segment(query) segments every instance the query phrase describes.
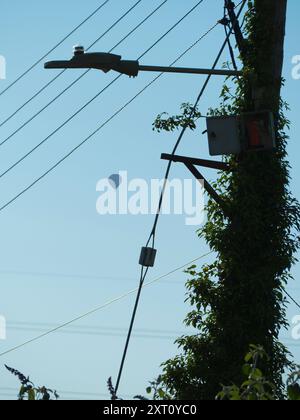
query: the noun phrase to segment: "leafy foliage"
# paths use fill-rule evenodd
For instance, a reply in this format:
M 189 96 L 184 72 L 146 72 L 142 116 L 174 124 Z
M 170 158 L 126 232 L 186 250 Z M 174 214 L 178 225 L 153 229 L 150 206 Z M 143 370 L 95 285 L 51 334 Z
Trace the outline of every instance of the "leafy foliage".
M 59 396 L 55 390 L 48 389 L 44 386 L 40 387 L 36 387 L 30 380 L 30 379 L 17 370 L 9 367 L 5 365 L 6 369 L 15 376 L 17 377 L 21 384 L 21 387 L 19 391 L 18 398 L 20 400 L 42 400 L 47 401 L 53 399 L 58 400 Z
M 239 388 L 236 384 L 228 387 L 224 386 L 221 392 L 217 396 L 216 400 L 228 400 L 237 401 L 241 400 L 250 401 L 258 401 L 275 400 L 276 390 L 275 385 L 267 381 L 262 371 L 257 367 L 260 360 L 269 359 L 269 358 L 262 347 L 253 345 L 250 347 L 250 351 L 245 358 L 245 363 L 242 370 L 245 380 Z M 300 400 L 300 387 L 299 383 L 300 379 L 300 371 L 295 371 L 290 375 L 287 386 L 286 400 Z
M 119 397 L 118 399 L 116 391 L 115 387 L 114 387 L 112 382 L 112 378 L 110 377 L 107 382 L 107 387 L 109 392 L 111 396 L 111 400 L 119 400 Z
M 300 401 L 300 366 L 297 366 L 297 370 L 291 373 L 288 380 L 288 385 L 287 389 L 288 399 L 291 400 L 295 400 Z
M 228 386 L 223 385 L 221 391 L 216 395 L 215 399 L 218 401 L 222 400 L 237 401 L 261 401 L 276 400 L 276 385 L 267 380 L 262 370 L 258 367 L 261 361 L 266 360 L 270 360 L 264 349 L 260 346 L 251 345 L 249 350 L 244 359 L 244 365 L 240 366 L 243 378 L 243 383 L 239 386 L 235 384 Z M 300 401 L 300 367 L 295 367 L 295 369 L 290 375 L 287 382 L 287 386 L 284 400 L 295 400 Z M 150 386 L 146 390 L 147 394 L 152 394 L 152 400 L 169 400 L 173 398 L 165 391 L 164 381 L 162 376 L 159 376 L 156 381 L 150 382 Z M 144 396 L 138 398 L 144 400 Z
M 171 132 L 177 129 L 181 128 L 186 127 L 192 130 L 196 130 L 196 121 L 202 116 L 198 109 L 194 110 L 194 106 L 189 103 L 183 103 L 181 106 L 182 113 L 180 115 L 170 116 L 165 112 L 157 116 L 157 117 L 153 124 L 153 130 L 159 132 L 164 131 Z M 193 117 L 190 116 L 193 115 Z
M 235 400 L 233 401 L 242 400 L 250 401 L 261 400 L 275 400 L 274 394 L 275 388 L 273 384 L 266 380 L 262 372 L 258 367 L 259 360 L 268 359 L 264 349 L 259 346 L 252 345 L 250 348 L 250 352 L 245 357 L 245 363 L 242 369 L 243 375 L 245 376 L 245 380 L 240 387 L 234 385 L 227 387 L 224 386 L 222 391 L 217 396 L 217 400 Z
M 272 46 L 273 31 L 266 31 L 266 18 L 271 11 L 266 9 L 267 2 L 248 2 L 252 13 L 248 15 L 244 33 L 245 37 L 242 60 L 244 65 L 243 76 L 235 80 L 233 86 L 227 82 L 221 94 L 221 104 L 219 108 L 210 110 L 211 115 L 236 115 L 256 109 L 253 96 L 253 87 L 264 90 L 264 107 L 273 111 L 276 119 L 276 136 L 277 150 L 269 152 L 247 153 L 227 158 L 228 163 L 236 170 L 230 173 L 221 173 L 214 186 L 225 202 L 232 217 L 227 219 L 217 204 L 210 199 L 207 206 L 208 222 L 198 233 L 218 255 L 214 264 L 205 265 L 199 273 L 194 265 L 187 272 L 190 278 L 187 282 L 187 300 L 193 308 L 185 319 L 186 325 L 194 327 L 197 331 L 194 336 L 183 336 L 176 341 L 182 353 L 163 364 L 163 373 L 160 379 L 160 387 L 173 399 L 214 399 L 220 388 L 220 384 L 232 383 L 237 384 L 244 383 L 244 375 L 239 364 L 251 343 L 259 343 L 271 357 L 258 358 L 256 368 L 251 387 L 256 386 L 261 372 L 265 373 L 263 387 L 274 384 L 273 398 L 284 398 L 285 390 L 282 378 L 286 368 L 290 368 L 289 352 L 278 340 L 280 330 L 286 326 L 284 289 L 290 277 L 290 270 L 295 261 L 294 255 L 299 248 L 300 212 L 299 204 L 292 196 L 289 189 L 289 166 L 286 149 L 288 137 L 285 132 L 290 123 L 284 116 L 287 106 L 278 96 L 282 80 L 270 80 L 265 71 L 268 52 Z M 167 125 L 157 125 L 162 129 L 169 131 L 177 128 L 175 115 Z M 288 391 L 292 392 L 297 388 L 294 383 Z M 179 126 L 182 119 L 178 118 Z
M 165 390 L 163 386 L 163 381 L 162 376 L 160 376 L 154 381 L 150 382 L 148 387 L 146 390 L 147 394 L 150 395 L 152 400 L 172 400 L 171 395 L 168 394 Z

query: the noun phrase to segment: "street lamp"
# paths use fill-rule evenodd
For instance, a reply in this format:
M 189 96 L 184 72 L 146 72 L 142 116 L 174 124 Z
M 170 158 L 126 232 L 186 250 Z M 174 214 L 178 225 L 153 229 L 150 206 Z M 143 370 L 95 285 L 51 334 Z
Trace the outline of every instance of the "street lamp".
M 94 53 L 86 53 L 83 46 L 74 46 L 74 54 L 71 60 L 63 61 L 51 61 L 44 64 L 45 69 L 83 69 L 87 68 L 101 70 L 106 73 L 112 70 L 133 77 L 137 77 L 140 71 L 176 73 L 189 74 L 215 75 L 224 76 L 237 76 L 241 75 L 241 71 L 229 70 L 223 70 L 191 68 L 157 66 L 140 65 L 139 61 L 135 60 L 122 60 L 122 56 L 109 53 L 98 52 Z
M 45 69 L 96 69 L 107 73 L 112 70 L 130 77 L 137 77 L 140 71 L 191 74 L 213 75 L 226 76 L 232 76 L 236 77 L 242 75 L 242 71 L 230 70 L 224 70 L 192 68 L 153 66 L 140 65 L 139 60 L 122 60 L 122 56 L 109 53 L 98 52 L 94 53 L 86 53 L 84 47 L 80 46 L 74 46 L 74 54 L 71 60 L 61 61 L 51 61 L 44 64 Z M 210 195 L 220 206 L 225 214 L 229 216 L 227 210 L 226 205 L 218 194 L 198 170 L 195 166 L 203 166 L 226 171 L 230 171 L 229 165 L 221 162 L 217 162 L 180 156 L 163 154 L 162 159 L 170 161 L 183 163 L 198 180 L 204 179 L 204 187 Z M 153 266 L 157 250 L 147 247 L 142 249 L 140 260 L 141 265 L 148 268 Z

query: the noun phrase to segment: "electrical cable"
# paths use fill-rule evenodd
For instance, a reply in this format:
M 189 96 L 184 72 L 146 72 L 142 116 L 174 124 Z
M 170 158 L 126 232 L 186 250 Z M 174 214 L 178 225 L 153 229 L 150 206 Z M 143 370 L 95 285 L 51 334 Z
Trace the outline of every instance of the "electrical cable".
M 117 379 L 115 390 L 116 394 L 119 388 L 120 382 L 122 375 L 124 364 L 126 357 L 133 326 L 135 320 L 136 312 L 139 302 L 143 285 L 148 271 L 148 267 L 146 272 L 141 274 L 140 283 L 137 295 L 133 313 L 131 318 L 129 330 L 124 349 L 118 374 Z M 156 231 L 158 222 L 160 216 L 167 183 L 172 165 L 172 161 L 170 159 L 167 169 L 164 183 L 160 197 L 159 202 L 158 210 L 155 218 L 153 227 L 146 245 L 147 248 L 152 238 L 152 246 L 154 249 Z M 192 119 L 196 112 L 199 103 L 206 89 L 211 78 L 211 75 L 208 75 L 204 84 L 191 111 L 187 120 L 188 121 Z M 233 30 L 233 28 L 230 28 L 230 31 L 223 44 L 211 69 L 215 69 L 224 51 Z M 188 127 L 188 122 L 184 126 L 174 147 L 172 152 L 172 156 L 174 156 Z M 247 0 L 244 0 L 238 13 L 236 19 L 238 20 L 246 4 Z
M 123 337 L 127 334 L 127 330 L 123 332 L 110 332 L 112 333 L 101 331 L 90 331 L 80 330 L 76 331 L 64 330 L 60 330 L 59 332 L 64 334 L 71 335 L 83 336 L 100 337 L 98 336 L 107 337 Z M 133 337 L 142 339 L 161 340 L 175 340 L 179 335 L 165 335 L 155 334 L 143 333 L 139 333 L 135 331 Z M 33 327 L 30 326 L 22 327 L 9 326 L 10 331 L 25 332 L 46 332 L 45 328 Z
M 77 331 L 61 330 L 57 332 L 60 333 L 70 335 L 84 336 L 97 337 L 124 337 L 127 333 L 127 329 L 122 332 L 113 332 L 99 331 L 95 331 L 75 330 Z M 135 331 L 132 337 L 138 338 L 156 340 L 176 340 L 179 334 L 173 335 L 160 334 L 140 333 Z M 14 327 L 10 326 L 9 329 L 11 331 L 22 332 L 22 333 L 30 331 L 33 332 L 43 332 L 48 331 L 44 328 L 34 327 L 27 326 L 23 327 Z
M 75 391 L 57 390 L 57 392 L 60 396 L 60 398 L 63 394 L 68 395 L 87 397 L 95 397 L 99 399 L 99 397 L 110 397 L 110 395 L 109 394 L 101 393 L 90 392 L 82 391 L 84 392 Z M 14 388 L 8 387 L 0 387 L 0 391 L 3 391 L 9 393 L 8 396 L 10 396 L 14 397 L 18 395 L 18 391 Z M 130 399 L 133 396 L 126 395 L 122 395 L 122 398 Z M 2 397 L 5 394 L 1 394 Z
M 48 335 L 64 327 L 69 325 L 74 322 L 83 318 L 103 308 L 102 307 L 92 311 L 72 321 L 39 336 L 21 345 L 9 350 L 4 353 L 0 354 L 2 356 L 9 353 Z M 12 200 L 3 207 L 0 211 L 6 207 L 27 191 L 41 179 L 45 177 L 47 174 L 53 170 L 84 143 L 81 143 L 53 167 L 45 173 L 38 179 Z M 112 118 L 117 115 L 137 97 L 142 93 L 152 84 L 160 77 L 164 74 L 162 73 L 155 78 L 142 90 L 134 97 L 124 106 L 107 121 L 111 121 Z M 138 288 L 128 294 L 132 294 L 136 292 L 136 290 L 140 296 L 139 290 L 140 292 L 142 288 L 154 283 L 152 282 L 144 284 L 145 276 L 142 276 L 140 284 Z M 197 41 L 175 60 L 174 63 L 176 62 L 186 53 L 201 40 L 203 39 L 203 36 Z M 110 302 L 104 306 L 105 307 L 117 301 L 122 299 L 128 295 L 127 293 L 125 296 L 118 298 L 112 302 Z M 181 269 L 196 262 L 199 259 L 197 259 L 180 268 Z M 201 258 L 213 254 L 211 252 L 201 257 Z M 210 30 L 205 33 L 208 34 L 216 25 L 214 25 Z M 101 128 L 99 128 L 92 135 L 96 134 Z M 84 140 L 84 142 L 89 140 L 90 136 Z M 131 331 L 127 339 L 129 336 L 128 343 L 131 335 Z M 125 361 L 126 354 L 124 358 Z M 155 280 L 158 281 L 158 279 Z
M 89 325 L 83 324 L 85 325 L 79 325 L 69 326 L 69 332 L 74 333 L 85 331 L 94 333 L 103 332 L 112 332 L 123 333 L 125 330 L 125 328 L 120 327 L 102 326 L 97 326 Z M 53 323 L 45 322 L 19 321 L 18 321 L 9 320 L 7 323 L 8 329 L 17 327 L 21 329 L 22 328 L 37 328 L 48 329 L 56 327 Z M 184 334 L 184 331 L 172 330 L 153 329 L 147 328 L 137 328 L 135 331 L 142 334 L 171 335 L 177 335 Z M 126 332 L 128 330 L 126 327 Z
M 80 81 L 86 74 L 90 72 L 91 69 L 88 69 L 78 77 L 49 102 L 30 118 L 19 127 L 11 134 L 2 141 L 0 143 L 0 147 L 6 143 L 24 128 L 37 117 L 43 113 L 43 112 L 72 87 Z M 115 45 L 107 52 L 110 53 L 116 49 L 120 45 L 147 21 L 169 1 L 165 0 L 149 14 L 137 25 L 128 33 Z M 4 172 L 0 177 L 0 178 L 6 174 Z M 66 71 L 66 69 L 62 71 Z
M 68 153 L 65 155 L 44 173 L 36 179 L 19 193 L 10 200 L 0 207 L 0 212 L 8 207 L 27 192 L 58 167 L 67 159 L 87 142 L 91 139 L 133 102 L 160 78 L 165 74 L 161 73 L 153 79 L 142 89 L 120 108 L 110 117 L 103 123 L 93 132 L 76 146 Z M 203 35 L 187 49 L 175 60 L 171 63 L 170 68 L 175 64 L 186 54 L 204 38 L 217 25 L 215 25 Z
M 231 44 L 230 37 L 228 40 L 228 45 L 232 63 L 234 68 L 237 72 L 238 69 L 238 66 L 237 66 L 233 48 Z M 230 20 L 228 16 L 226 5 L 226 3 L 225 2 L 224 9 L 224 26 L 226 37 L 228 33 L 228 25 L 230 28 Z M 242 29 L 247 18 L 248 14 L 250 14 L 251 9 L 249 9 L 244 15 L 243 19 L 240 25 L 241 30 Z M 238 79 L 241 77 L 237 76 L 237 80 Z M 235 6 L 235 10 L 237 7 L 239 6 Z
M 5 93 L 12 87 L 15 85 L 40 63 L 49 55 L 62 44 L 72 35 L 87 22 L 101 10 L 110 0 L 106 0 L 96 9 L 86 18 L 61 40 L 45 54 L 40 58 L 32 65 L 18 77 L 8 86 L 2 91 L 0 92 L 0 96 L 1 96 Z
M 285 289 L 284 292 L 289 299 L 291 299 L 291 300 L 300 310 L 300 304 L 289 294 L 291 293 L 288 293 Z
M 140 299 L 140 298 L 144 283 L 146 277 L 149 269 L 148 266 L 146 270 L 142 266 L 141 273 L 141 274 L 139 286 L 136 298 L 132 315 L 128 332 L 124 349 L 118 374 L 115 388 L 115 392 L 117 393 L 122 375 L 123 370 L 129 345 L 131 337 L 132 337 L 132 332 L 136 315 Z
M 39 90 L 31 97 L 26 101 L 16 110 L 0 124 L 0 129 L 4 125 L 9 121 L 30 103 L 52 84 L 55 81 L 63 75 L 68 69 L 64 69 L 58 73 L 55 77 L 48 82 Z M 97 43 L 103 38 L 113 29 L 139 5 L 143 0 L 139 0 L 132 6 L 123 14 L 107 29 L 85 50 L 88 51 Z M 64 93 L 69 89 L 90 71 L 90 69 L 84 73 L 63 92 Z M 1 143 L 0 142 L 0 146 L 6 142 L 5 141 Z
M 76 280 L 95 281 L 99 281 L 103 282 L 106 281 L 123 282 L 121 283 L 128 282 L 132 282 L 132 277 L 124 277 L 106 276 L 85 274 L 72 274 L 62 273 L 46 272 L 42 272 L 6 270 L 0 270 L 0 277 L 4 275 L 7 276 L 22 277 L 22 280 L 28 282 L 28 276 L 32 279 L 36 278 L 41 281 L 41 277 L 47 278 L 57 279 Z M 179 282 L 172 282 L 172 286 L 179 286 L 183 283 Z M 163 284 L 167 285 L 171 282 L 166 281 Z
M 194 105 L 187 119 L 187 123 L 184 126 L 172 151 L 171 155 L 174 156 L 188 127 L 188 121 L 193 118 L 197 109 L 199 103 L 207 87 L 209 82 L 212 77 L 211 73 L 207 77 L 202 87 Z M 152 230 L 147 243 L 146 246 L 148 246 L 151 240 L 151 238 L 155 239 L 155 235 L 158 222 L 160 215 L 162 205 L 165 191 L 170 172 L 172 165 L 172 160 L 168 164 L 165 176 L 165 180 L 163 188 L 161 194 L 159 202 L 158 210 L 156 215 Z M 212 69 L 213 70 L 215 69 L 224 51 L 227 44 L 228 40 L 232 34 L 233 28 L 231 28 L 218 54 L 216 59 L 213 64 Z M 241 7 L 236 18 L 239 18 L 243 10 L 247 0 L 243 0 Z
M 29 156 L 37 150 L 78 115 L 93 102 L 100 96 L 111 86 L 117 82 L 123 75 L 121 74 L 116 77 L 93 97 L 81 107 L 59 126 L 45 138 L 28 152 L 19 159 L 6 170 L 0 174 L 0 179 L 3 177 L 17 166 Z M 178 26 L 181 22 L 193 12 L 204 0 L 200 0 L 193 8 L 178 21 L 166 32 L 153 44 L 141 55 L 136 59 L 139 60 L 147 54 Z M 4 143 L 2 142 L 0 145 Z
M 86 318 L 126 298 L 137 292 L 139 288 L 136 288 L 120 296 L 105 303 L 98 307 L 83 314 L 50 330 L 34 338 L 12 348 L 0 353 L 0 357 L 6 355 L 26 346 L 43 338 L 53 333 L 73 324 L 78 321 Z M 213 252 L 209 252 L 181 266 L 155 279 L 144 284 L 144 287 L 147 287 L 159 282 L 161 280 L 174 274 L 195 263 L 204 258 L 213 254 Z
M 58 162 L 51 168 L 24 190 L 8 203 L 0 209 L 0 211 L 4 209 L 27 191 L 52 171 L 73 153 L 100 130 L 105 125 L 110 121 L 137 98 L 140 95 L 160 77 L 164 74 L 162 73 L 156 77 L 128 102 L 103 124 L 93 133 L 82 142 L 67 155 L 66 155 Z M 94 310 L 58 327 L 47 332 L 37 337 L 11 349 L 1 354 L 0 356 L 7 354 L 44 337 L 60 329 L 88 316 L 113 303 L 122 299 L 129 295 L 126 294 Z M 167 276 L 165 275 L 154 281 L 148 283 L 144 283 L 145 277 L 142 277 L 143 283 L 139 285 L 140 286 L 129 293 L 130 295 L 141 290 L 141 286 L 145 287 Z M 173 65 L 189 51 L 194 46 L 203 39 L 203 36 L 198 40 L 176 59 L 171 66 Z M 184 268 L 188 265 L 192 264 L 200 259 L 212 254 L 212 252 L 210 252 L 191 262 L 168 274 L 169 275 L 176 271 L 180 270 Z M 217 25 L 215 24 L 210 30 L 206 32 L 206 36 Z
M 233 48 L 231 44 L 230 37 L 228 39 L 228 43 L 229 51 L 230 55 L 234 70 L 238 71 L 238 69 L 234 53 Z M 228 35 L 228 29 L 226 25 L 224 25 L 225 32 L 226 38 Z M 239 78 L 239 76 L 236 77 Z
M 10 270 L 0 270 L 0 276 L 7 276 L 7 275 L 11 276 L 32 277 L 45 277 L 61 279 L 80 280 L 80 279 L 87 280 L 112 281 L 128 281 L 133 280 L 129 277 L 123 278 L 125 277 L 106 276 L 86 274 L 73 274 L 53 272 L 26 271 Z

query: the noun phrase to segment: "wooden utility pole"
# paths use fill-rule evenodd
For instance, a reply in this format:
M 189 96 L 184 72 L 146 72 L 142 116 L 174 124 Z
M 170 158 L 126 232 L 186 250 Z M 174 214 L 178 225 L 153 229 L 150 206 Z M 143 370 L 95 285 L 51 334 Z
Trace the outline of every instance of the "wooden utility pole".
M 186 323 L 196 326 L 200 332 L 198 336 L 181 340 L 184 355 L 166 363 L 164 381 L 168 390 L 178 399 L 214 399 L 223 385 L 241 385 L 245 379 L 242 369 L 244 358 L 251 345 L 263 346 L 270 358 L 259 362 L 259 366 L 268 380 L 275 385 L 275 398 L 283 398 L 283 376 L 288 363 L 286 350 L 279 342 L 280 331 L 287 325 L 285 310 L 284 288 L 294 261 L 293 256 L 300 247 L 293 230 L 300 230 L 300 206 L 289 192 L 289 168 L 286 149 L 287 136 L 284 131 L 286 125 L 281 102 L 281 94 L 287 0 L 252 0 L 253 8 L 247 11 L 247 27 L 243 32 L 236 21 L 235 4 L 230 0 L 224 0 L 235 35 L 244 69 L 236 93 L 230 102 L 225 100 L 220 112 L 227 114 L 240 114 L 259 111 L 270 111 L 274 115 L 276 138 L 276 149 L 258 152 L 248 151 L 231 160 L 236 170 L 220 179 L 219 186 L 230 214 L 235 215 L 231 220 L 226 219 L 217 204 L 210 202 L 208 206 L 208 222 L 201 233 L 218 256 L 216 262 L 207 266 L 199 274 L 193 269 L 189 272 L 193 278 L 189 283 L 189 299 L 195 310 L 188 314 Z
M 254 59 L 257 64 L 255 71 L 255 77 L 252 83 L 253 105 L 253 110 L 261 110 L 279 108 L 279 101 L 282 82 L 282 74 L 284 54 L 284 43 L 286 22 L 287 0 L 255 0 L 255 12 L 259 17 L 257 24 L 255 38 L 258 45 L 254 45 L 256 57 Z M 246 42 L 244 39 L 239 26 L 236 22 L 234 4 L 231 0 L 227 0 L 227 9 L 231 20 L 234 26 L 237 44 L 242 58 L 245 62 L 247 66 L 247 59 Z
M 282 293 L 285 283 L 285 275 L 290 269 L 295 244 L 290 231 L 286 224 L 289 217 L 293 218 L 289 202 L 290 198 L 286 194 L 289 185 L 285 145 L 286 139 L 282 132 L 284 124 L 280 115 L 280 105 L 287 4 L 287 0 L 255 0 L 249 13 L 253 15 L 246 40 L 235 21 L 234 4 L 229 0 L 226 4 L 230 19 L 235 28 L 236 41 L 245 70 L 244 83 L 237 101 L 241 112 L 263 111 L 268 110 L 274 114 L 277 150 L 259 153 L 243 153 L 238 160 L 238 171 L 231 179 L 233 212 L 237 216 L 234 223 L 228 229 L 228 250 L 222 251 L 222 258 L 229 266 L 223 282 L 230 297 L 230 287 L 234 297 L 235 307 L 227 319 L 231 323 L 233 331 L 229 333 L 238 350 L 227 361 L 232 364 L 232 372 L 224 370 L 223 380 L 238 381 L 239 362 L 242 358 L 247 346 L 254 344 L 263 346 L 271 359 L 261 366 L 267 378 L 276 385 L 279 397 L 282 383 L 282 376 L 286 362 L 285 354 L 278 343 L 280 329 L 285 326 L 285 314 Z

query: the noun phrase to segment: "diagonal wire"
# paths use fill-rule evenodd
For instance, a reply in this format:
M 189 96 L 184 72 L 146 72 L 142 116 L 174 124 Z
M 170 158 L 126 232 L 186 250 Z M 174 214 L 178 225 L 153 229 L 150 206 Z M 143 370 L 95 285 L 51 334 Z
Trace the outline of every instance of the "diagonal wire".
M 285 289 L 284 292 L 289 299 L 291 299 L 291 300 L 300 310 L 300 304 L 292 297 L 290 293 L 288 293 Z
M 65 69 L 60 72 L 52 79 L 47 83 L 38 91 L 30 98 L 25 102 L 16 110 L 0 124 L 0 128 L 4 125 L 9 121 L 30 103 L 51 85 L 67 71 L 67 69 Z M 123 14 L 106 30 L 85 50 L 88 51 L 114 28 L 132 11 L 140 4 L 142 0 L 138 0 L 136 3 Z M 6 142 L 2 142 L 0 145 L 4 144 Z M 77 79 L 80 81 L 81 77 Z M 71 87 L 73 84 L 69 86 Z
M 11 134 L 2 141 L 0 143 L 0 147 L 6 143 L 24 128 L 37 117 L 42 114 L 45 110 L 55 102 L 62 96 L 72 87 L 80 81 L 84 77 L 89 73 L 91 69 L 88 69 L 78 77 L 49 102 L 30 118 Z M 113 47 L 107 52 L 111 53 L 114 50 L 120 45 L 128 38 L 147 21 L 164 5 L 169 1 L 165 0 L 148 15 L 137 25 L 128 33 Z M 66 69 L 59 73 L 60 75 L 68 69 Z M 6 173 L 6 172 L 0 175 L 0 179 Z M 98 42 L 99 38 L 98 40 L 94 43 Z
M 108 337 L 123 337 L 127 334 L 127 330 L 122 332 L 93 331 L 79 330 L 69 330 L 60 330 L 59 332 L 64 334 L 71 335 L 97 337 L 97 336 Z M 148 333 L 149 332 L 144 333 L 135 331 L 133 336 L 136 338 L 148 339 L 163 340 L 174 340 L 180 334 L 182 335 L 182 333 L 176 333 L 175 335 L 167 335 Z M 30 326 L 25 326 L 21 327 L 15 326 L 8 326 L 10 331 L 23 332 L 32 332 L 39 333 L 47 331 L 45 328 Z
M 37 150 L 78 115 L 86 108 L 106 91 L 110 87 L 118 81 L 123 75 L 121 74 L 116 77 L 93 97 L 81 107 L 44 139 L 19 159 L 6 170 L 0 174 L 0 179 L 4 176 L 17 166 L 29 156 Z M 139 60 L 147 54 L 157 45 L 168 35 L 201 4 L 205 0 L 201 0 L 191 9 L 179 20 L 170 28 L 154 43 L 141 55 L 136 59 Z
M 124 328 L 118 327 L 101 326 L 83 325 L 77 325 L 79 326 L 74 325 L 69 327 L 68 331 L 74 333 L 78 332 L 82 332 L 83 330 L 91 332 L 115 332 L 120 333 L 124 332 Z M 9 328 L 16 328 L 14 327 L 23 328 L 37 328 L 48 329 L 56 326 L 52 323 L 44 322 L 16 321 L 10 320 L 7 324 Z M 142 329 L 136 329 L 136 333 L 163 335 L 185 334 L 183 331 L 175 330 L 170 330 L 154 329 L 144 328 Z M 165 284 L 162 281 L 161 284 Z M 174 283 L 172 280 L 172 284 Z
M 122 356 L 121 363 L 118 374 L 117 379 L 115 390 L 115 395 L 117 393 L 122 375 L 123 371 L 124 364 L 126 357 L 133 327 L 140 298 L 144 282 L 147 275 L 148 267 L 146 272 L 141 274 L 139 287 L 132 316 L 130 323 L 128 334 Z M 146 245 L 148 247 L 152 239 L 152 248 L 154 248 L 156 231 L 160 215 L 166 188 L 172 165 L 172 161 L 170 160 L 167 167 L 164 184 L 162 190 L 160 197 L 159 202 L 158 210 L 154 222 L 153 227 Z M 187 121 L 194 116 L 198 105 L 202 97 L 205 92 L 210 80 L 212 76 L 210 73 L 206 79 L 206 80 L 200 91 L 193 108 L 190 113 Z M 233 30 L 233 27 L 232 27 L 222 46 L 212 67 L 212 69 L 215 69 L 227 45 L 229 37 L 230 37 Z M 173 149 L 172 154 L 174 156 L 188 127 L 188 123 L 186 123 L 183 128 Z M 244 0 L 238 13 L 236 19 L 239 18 L 248 0 Z
M 10 349 L 1 353 L 0 352 L 0 357 L 4 356 L 28 345 L 54 333 L 70 325 L 75 323 L 80 320 L 84 319 L 116 303 L 137 292 L 138 288 L 136 288 L 114 299 L 113 299 L 102 305 L 73 319 L 58 326 L 36 337 Z M 145 283 L 144 288 L 152 285 L 167 277 L 168 277 L 177 272 L 182 270 L 187 267 L 208 256 L 212 254 L 212 252 L 209 252 L 165 274 L 149 282 Z
M 125 109 L 141 95 L 152 85 L 161 77 L 162 77 L 164 73 L 161 73 L 153 79 L 141 90 L 120 108 L 110 117 L 93 132 L 75 147 L 67 154 L 63 157 L 39 177 L 36 179 L 29 185 L 0 208 L 0 212 L 7 208 L 28 191 L 58 167 L 74 153 L 79 149 L 99 132 Z M 173 62 L 170 66 L 171 67 L 175 64 L 188 52 L 202 40 L 204 36 L 202 36 L 194 43 Z M 208 31 L 205 33 L 208 34 L 212 29 Z
M 18 77 L 8 86 L 2 91 L 0 92 L 0 96 L 1 96 L 14 86 L 22 79 L 32 70 L 40 63 L 49 55 L 62 44 L 72 35 L 87 22 L 101 10 L 110 0 L 106 0 L 95 10 L 85 19 L 78 25 L 52 48 L 45 54 L 40 58 Z
M 146 247 L 150 242 L 153 237 L 153 243 L 155 240 L 155 236 L 158 223 L 161 211 L 164 196 L 167 183 L 170 173 L 172 165 L 172 161 L 170 160 L 167 166 L 164 185 L 162 189 L 157 212 L 154 222 L 153 227 L 151 232 Z M 194 105 L 187 119 L 187 121 L 193 118 L 197 109 L 199 103 L 213 75 L 209 74 L 206 79 L 201 89 Z M 233 30 L 233 27 L 231 27 L 227 36 L 213 64 L 212 69 L 216 68 L 221 57 L 226 47 Z M 186 123 L 183 128 L 176 142 L 171 154 L 174 156 L 188 128 L 188 123 Z M 239 18 L 248 0 L 243 0 L 237 16 L 237 20 Z

